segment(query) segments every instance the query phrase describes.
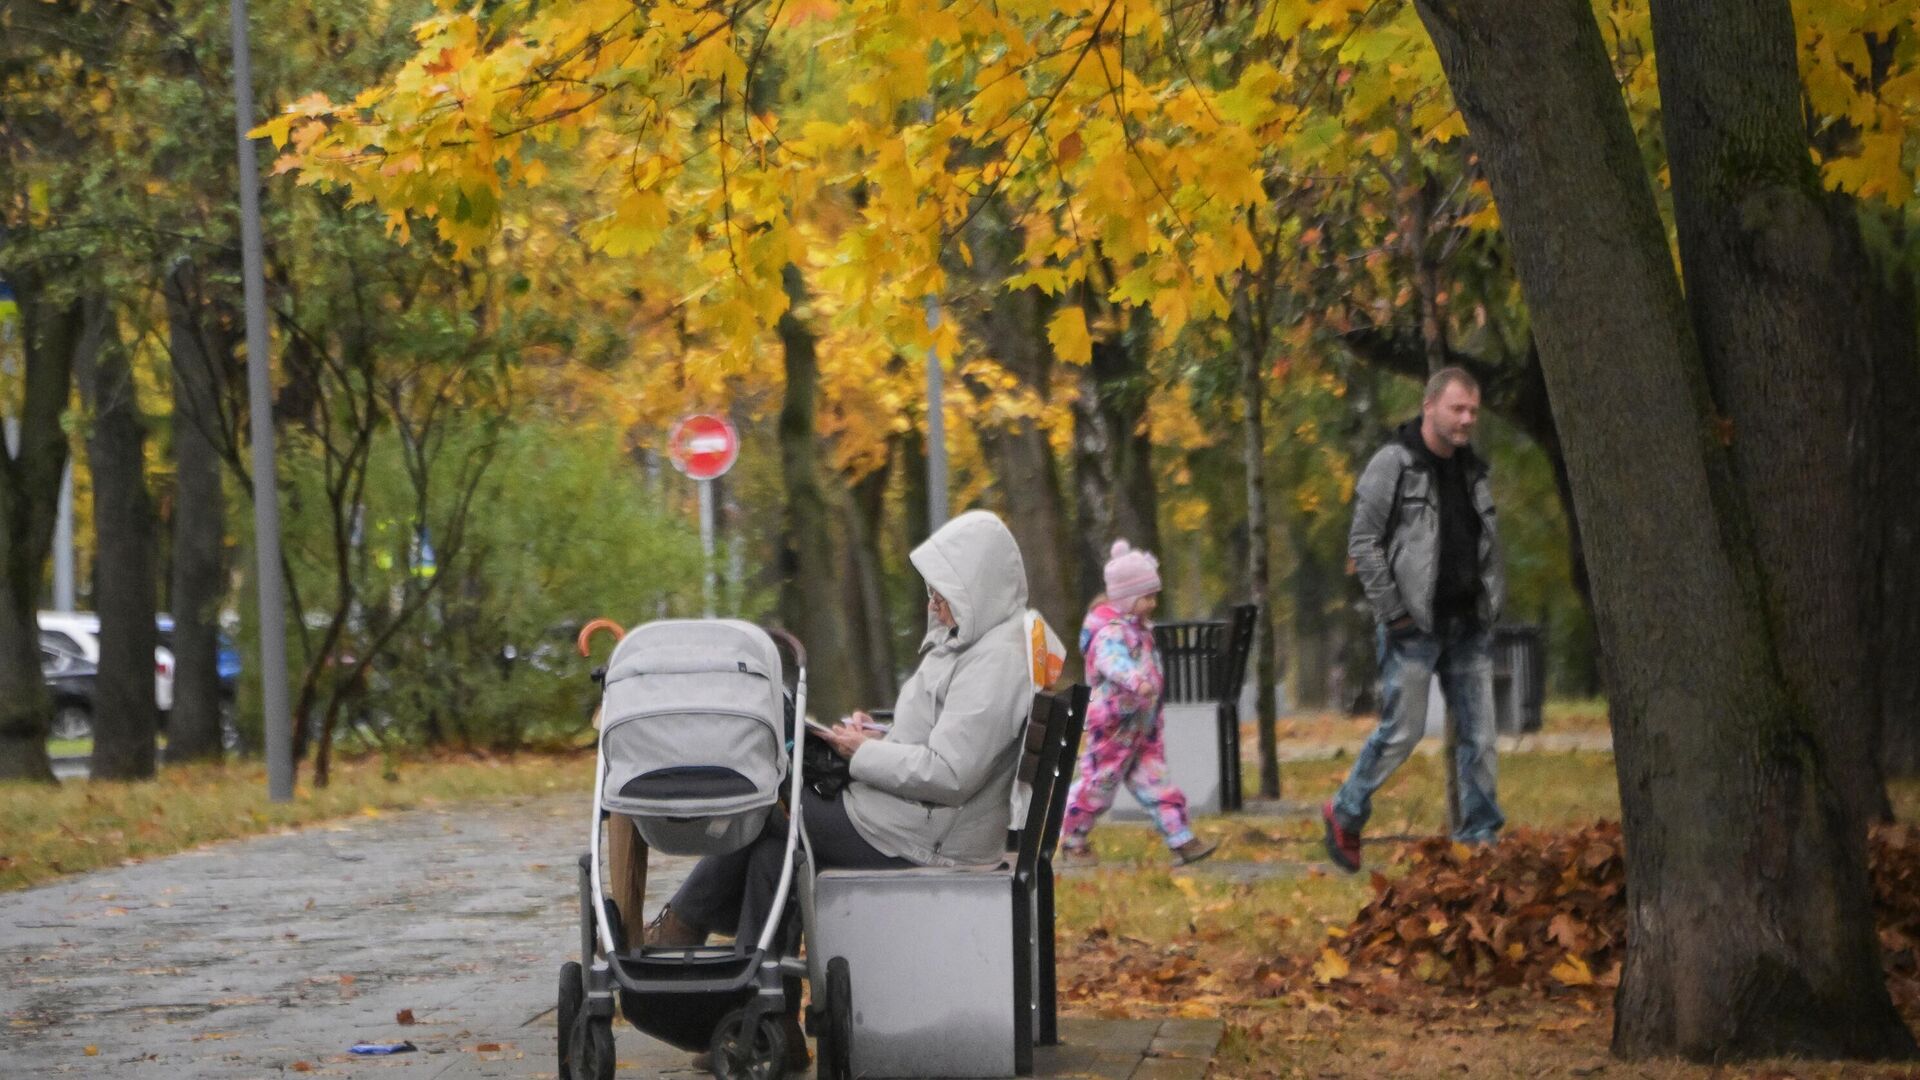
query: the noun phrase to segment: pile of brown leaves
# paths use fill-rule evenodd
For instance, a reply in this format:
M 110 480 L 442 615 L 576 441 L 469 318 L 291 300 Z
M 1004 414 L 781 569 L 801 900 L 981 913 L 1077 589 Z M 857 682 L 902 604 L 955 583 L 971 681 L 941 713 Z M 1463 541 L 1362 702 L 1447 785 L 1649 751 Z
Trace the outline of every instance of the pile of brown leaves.
M 1477 993 L 1500 987 L 1520 986 L 1548 993 L 1616 987 L 1624 951 L 1625 875 L 1619 824 L 1606 821 L 1570 834 L 1516 830 L 1495 847 L 1472 849 L 1435 837 L 1410 847 L 1408 873 L 1394 881 L 1374 875 L 1375 897 L 1336 938 L 1319 967 L 1389 969 L 1450 990 Z M 1897 1005 L 1909 1016 L 1920 1012 L 1920 826 L 1877 826 L 1871 838 L 1870 862 L 1877 928 L 1889 984 Z
M 1475 993 L 1520 985 L 1542 991 L 1616 986 L 1624 947 L 1624 868 L 1619 825 L 1607 821 L 1573 833 L 1513 832 L 1497 846 L 1474 849 L 1436 837 L 1408 849 L 1409 871 L 1396 881 L 1374 874 L 1375 897 L 1334 942 L 1322 964 L 1395 970 L 1439 986 Z

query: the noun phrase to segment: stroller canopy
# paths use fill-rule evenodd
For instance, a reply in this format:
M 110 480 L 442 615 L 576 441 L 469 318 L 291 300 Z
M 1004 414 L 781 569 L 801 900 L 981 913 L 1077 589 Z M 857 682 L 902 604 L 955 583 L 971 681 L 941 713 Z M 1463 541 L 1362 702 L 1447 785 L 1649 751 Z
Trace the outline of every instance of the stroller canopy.
M 647 624 L 628 634 L 614 652 L 605 677 L 601 740 L 603 810 L 644 819 L 713 819 L 712 839 L 720 842 L 727 823 L 744 813 L 772 806 L 788 766 L 785 699 L 779 650 L 763 629 L 739 620 L 666 620 Z

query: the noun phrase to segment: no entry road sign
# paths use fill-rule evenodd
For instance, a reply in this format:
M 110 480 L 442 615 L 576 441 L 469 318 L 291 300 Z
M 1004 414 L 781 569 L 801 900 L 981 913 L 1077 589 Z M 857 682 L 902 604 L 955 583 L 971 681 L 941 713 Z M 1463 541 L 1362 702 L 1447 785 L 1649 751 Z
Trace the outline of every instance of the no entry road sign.
M 696 480 L 711 480 L 725 474 L 736 461 L 739 445 L 737 431 L 726 418 L 705 414 L 693 414 L 680 419 L 669 433 L 668 448 L 671 461 L 680 472 Z

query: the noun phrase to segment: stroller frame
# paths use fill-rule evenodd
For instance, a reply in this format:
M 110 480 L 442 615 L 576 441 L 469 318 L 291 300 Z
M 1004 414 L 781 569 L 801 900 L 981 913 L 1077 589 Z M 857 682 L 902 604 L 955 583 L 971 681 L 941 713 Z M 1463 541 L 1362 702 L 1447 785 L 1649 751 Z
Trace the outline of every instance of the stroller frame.
M 612 1076 L 611 1023 L 623 1010 L 616 1007 L 621 992 L 637 995 L 715 995 L 728 1001 L 739 998 L 737 1028 L 749 1038 L 766 1023 L 776 1023 L 789 1007 L 787 983 L 792 979 L 825 986 L 821 960 L 796 956 L 790 901 L 796 898 L 801 931 L 811 940 L 815 919 L 813 855 L 803 822 L 804 751 L 806 732 L 807 669 L 805 648 L 790 634 L 777 628 L 762 628 L 796 658 L 791 749 L 788 759 L 787 833 L 781 873 L 768 916 L 750 948 L 743 940 L 728 946 L 662 947 L 620 942 L 611 923 L 601 867 L 602 838 L 611 813 L 602 807 L 607 767 L 603 739 L 596 738 L 595 779 L 588 849 L 577 862 L 580 910 L 579 996 L 574 1003 L 591 1030 L 585 1047 L 568 1028 L 570 964 L 564 966 L 561 978 L 560 1036 L 562 1079 L 601 1080 Z M 707 1049 L 654 1030 L 629 1002 L 625 1019 L 644 1032 L 685 1049 Z M 736 1022 L 731 1011 L 721 1024 Z

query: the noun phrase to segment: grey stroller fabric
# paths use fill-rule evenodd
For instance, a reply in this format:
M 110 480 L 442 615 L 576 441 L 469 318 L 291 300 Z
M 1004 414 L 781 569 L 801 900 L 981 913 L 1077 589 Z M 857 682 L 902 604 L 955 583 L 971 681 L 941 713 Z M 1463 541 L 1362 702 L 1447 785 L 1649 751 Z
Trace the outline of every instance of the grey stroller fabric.
M 781 658 L 772 638 L 755 624 L 735 620 L 671 620 L 646 624 L 630 633 L 614 651 L 605 677 L 601 732 L 602 810 L 632 817 L 649 846 L 671 854 L 723 854 L 740 849 L 759 835 L 788 768 Z

